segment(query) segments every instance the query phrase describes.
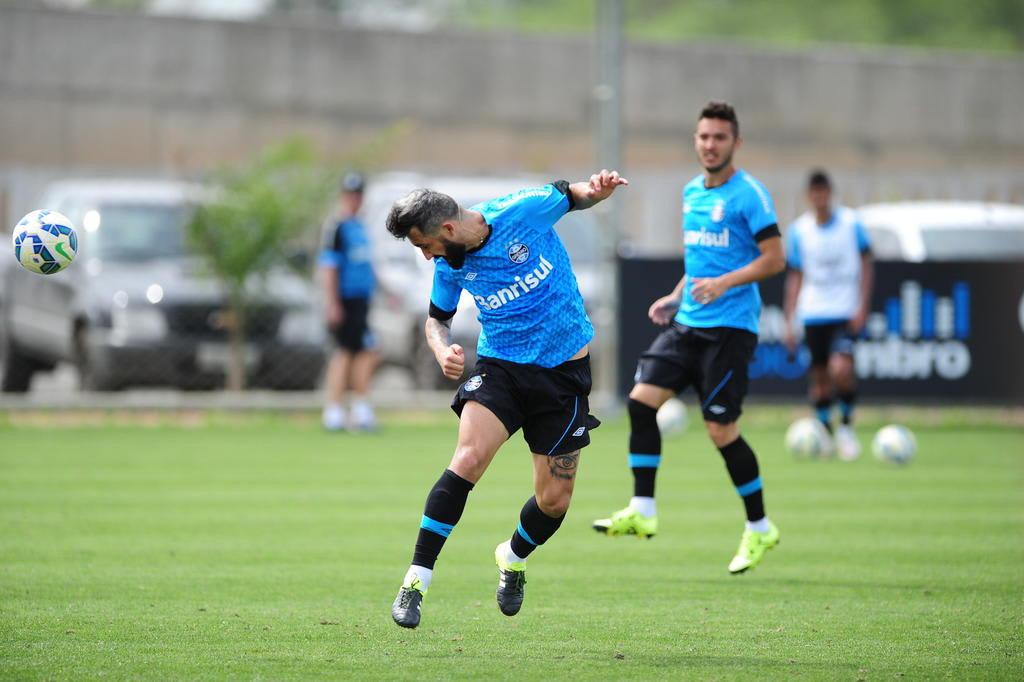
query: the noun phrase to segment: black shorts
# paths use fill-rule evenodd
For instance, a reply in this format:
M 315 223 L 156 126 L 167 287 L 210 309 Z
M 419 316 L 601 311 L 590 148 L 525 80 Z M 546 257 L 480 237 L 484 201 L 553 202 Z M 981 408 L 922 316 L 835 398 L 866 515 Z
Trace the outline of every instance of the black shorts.
M 855 338 L 849 330 L 849 321 L 839 321 L 834 323 L 805 325 L 805 342 L 811 354 L 811 367 L 822 367 L 828 364 L 829 357 L 833 354 L 841 354 L 852 355 Z
M 590 360 L 587 356 L 550 368 L 481 357 L 467 379 L 456 392 L 450 407 L 460 416 L 466 403 L 472 400 L 486 407 L 497 416 L 511 435 L 521 428 L 531 453 L 555 456 L 578 450 L 590 444 L 590 431 L 601 423 L 589 413 L 589 396 L 592 386 Z
M 357 353 L 375 346 L 372 334 L 368 326 L 368 318 L 370 303 L 369 298 L 346 298 L 341 301 L 344 313 L 343 321 L 340 325 L 327 327 L 330 333 L 339 347 L 352 353 Z
M 693 385 L 699 397 L 704 420 L 726 424 L 736 421 L 742 412 L 742 403 L 748 388 L 748 365 L 752 358 L 757 344 L 757 336 L 749 331 L 726 327 L 694 328 L 674 324 L 669 329 L 659 334 L 648 350 L 641 355 L 635 375 L 635 383 L 644 383 L 666 388 L 678 393 Z

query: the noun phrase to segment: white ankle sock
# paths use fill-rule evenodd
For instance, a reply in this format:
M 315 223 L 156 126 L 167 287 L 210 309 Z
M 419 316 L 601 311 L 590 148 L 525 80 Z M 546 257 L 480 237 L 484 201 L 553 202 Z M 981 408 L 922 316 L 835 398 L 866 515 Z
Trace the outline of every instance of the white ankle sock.
M 757 521 L 746 521 L 746 528 L 753 531 L 763 533 L 769 531 L 769 522 L 766 516 Z
M 629 506 L 643 516 L 649 518 L 656 515 L 656 505 L 655 498 L 651 497 L 637 497 L 635 496 L 631 498 Z
M 506 541 L 501 545 L 500 549 L 503 553 L 506 561 L 510 563 L 518 563 L 525 562 L 527 558 L 520 557 L 512 551 L 510 541 Z
M 422 591 L 426 591 L 429 587 L 432 577 L 432 570 L 421 566 L 411 565 L 404 579 L 403 586 L 407 586 L 411 584 L 413 580 L 418 578 L 422 585 Z

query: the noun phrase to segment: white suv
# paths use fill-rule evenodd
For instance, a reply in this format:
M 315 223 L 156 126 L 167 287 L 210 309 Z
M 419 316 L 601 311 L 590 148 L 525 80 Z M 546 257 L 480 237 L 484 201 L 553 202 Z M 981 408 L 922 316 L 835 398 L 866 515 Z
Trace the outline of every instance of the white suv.
M 857 212 L 871 239 L 873 256 L 881 260 L 900 260 L 912 262 L 989 260 L 1002 261 L 1024 260 L 1024 206 L 992 203 L 941 201 L 909 201 L 907 202 L 873 204 L 860 207 Z

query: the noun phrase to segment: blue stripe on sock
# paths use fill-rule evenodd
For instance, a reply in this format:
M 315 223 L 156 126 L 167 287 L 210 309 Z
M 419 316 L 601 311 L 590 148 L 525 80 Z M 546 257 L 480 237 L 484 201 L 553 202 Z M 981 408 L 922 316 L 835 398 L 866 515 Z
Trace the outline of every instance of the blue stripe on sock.
M 820 421 L 824 424 L 828 424 L 831 418 L 831 406 L 822 406 L 816 408 L 816 415 L 819 421 Z
M 660 464 L 661 455 L 641 454 L 629 453 L 629 468 L 658 468 Z
M 853 404 L 843 401 L 839 401 L 839 407 L 841 416 L 845 419 L 849 419 L 853 412 L 854 408 Z
M 440 522 L 423 515 L 420 528 L 433 532 L 447 539 L 455 526 L 453 525 Z
M 760 477 L 758 477 L 747 483 L 737 487 L 737 492 L 742 498 L 759 491 L 762 490 L 762 483 Z
M 525 541 L 534 546 L 538 546 L 538 543 L 533 540 L 527 533 L 520 522 L 517 528 L 517 532 Z

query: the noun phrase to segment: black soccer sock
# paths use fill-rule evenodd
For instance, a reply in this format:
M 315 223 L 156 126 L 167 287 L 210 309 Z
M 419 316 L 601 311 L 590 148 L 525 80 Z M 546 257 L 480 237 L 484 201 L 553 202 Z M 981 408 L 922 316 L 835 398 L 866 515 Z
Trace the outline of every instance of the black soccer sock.
M 723 457 L 731 479 L 743 501 L 746 511 L 748 521 L 758 521 L 765 517 L 762 488 L 758 464 L 755 454 L 741 435 L 733 442 L 719 449 Z
M 521 511 L 519 525 L 511 538 L 511 549 L 516 555 L 525 559 L 538 546 L 543 544 L 557 531 L 566 515 L 555 518 L 548 516 L 540 509 L 535 497 L 531 497 L 525 504 Z
M 654 497 L 657 469 L 660 464 L 662 447 L 661 436 L 656 417 L 658 410 L 631 398 L 628 402 L 628 411 L 630 416 L 631 430 L 629 440 L 629 462 L 634 478 L 634 497 Z
M 814 402 L 815 414 L 825 427 L 829 433 L 832 433 L 831 412 L 833 401 L 831 398 L 823 398 Z
M 465 507 L 469 492 L 473 489 L 474 484 L 462 478 L 447 468 L 428 494 L 412 561 L 413 565 L 433 569 L 437 558 L 447 538 L 461 517 Z
M 839 409 L 841 416 L 842 424 L 849 426 L 852 422 L 857 396 L 856 388 L 851 390 L 842 392 L 838 395 L 839 403 Z

